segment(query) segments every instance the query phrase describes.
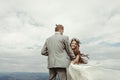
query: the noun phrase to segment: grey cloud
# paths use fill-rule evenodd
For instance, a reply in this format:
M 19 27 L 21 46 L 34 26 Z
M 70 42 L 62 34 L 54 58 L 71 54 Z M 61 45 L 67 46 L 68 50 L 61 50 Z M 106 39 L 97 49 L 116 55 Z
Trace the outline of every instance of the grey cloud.
M 16 71 L 14 72 L 18 71 L 22 72 L 20 71 L 25 72 L 23 71 L 32 72 L 39 72 L 37 71 L 42 72 L 48 71 L 47 70 L 47 63 L 46 65 L 47 61 L 46 57 L 40 56 L 42 55 L 38 52 L 34 51 L 33 52 L 28 50 L 26 54 L 26 52 L 21 53 L 19 52 L 18 51 L 16 55 L 16 52 L 12 53 L 7 53 L 9 52 L 5 53 L 0 53 L 1 58 L 0 59 L 0 64 L 1 62 L 0 67 L 0 71 L 8 71 L 6 72 L 10 71 L 11 73 L 11 71 L 13 72 Z
M 116 47 L 120 47 L 120 42 L 112 43 L 106 42 L 102 42 L 99 44 L 106 46 Z
M 112 11 L 111 12 L 108 16 L 108 20 L 112 19 L 112 17 L 114 17 L 116 15 L 120 15 L 120 10 L 118 9 L 116 9 Z
M 24 11 L 16 11 L 16 16 L 20 19 L 21 19 L 23 24 L 26 22 L 32 25 L 36 27 L 45 27 L 43 26 L 45 25 L 40 22 L 36 20 L 36 19 L 29 15 Z M 27 20 L 28 21 L 26 21 L 26 20 Z
M 80 42 L 84 45 L 85 44 L 87 44 L 95 42 L 100 40 L 104 37 L 102 36 L 95 36 L 97 37 L 93 37 L 87 38 L 81 41 L 83 42 Z
M 65 27 L 65 34 L 69 35 L 69 37 L 76 37 L 80 39 L 82 43 L 81 46 L 81 52 L 90 54 L 91 58 L 95 60 L 100 59 L 100 60 L 105 59 L 113 59 L 118 58 L 120 50 L 119 49 L 119 35 L 118 33 L 120 29 L 118 26 L 120 25 L 119 22 L 119 17 L 116 19 L 115 17 L 120 14 L 119 8 L 118 1 L 113 1 L 113 2 L 108 0 L 100 1 L 91 0 L 91 1 L 87 0 L 83 1 L 82 0 L 72 1 L 63 1 L 65 0 L 57 1 L 52 1 L 44 0 L 46 1 L 36 0 L 37 1 L 31 0 L 17 0 L 9 1 L 5 0 L 7 1 L 0 1 L 0 10 L 1 8 L 0 15 L 0 64 L 0 70 L 3 71 L 43 71 L 43 70 L 47 71 L 47 57 L 45 57 L 41 56 L 40 51 L 41 48 L 44 43 L 45 39 L 54 33 L 54 28 L 56 23 L 60 23 L 64 25 Z M 117 27 L 116 28 L 113 24 L 117 25 Z M 11 65 L 8 67 L 6 66 Z M 115 52 L 115 57 L 114 55 Z

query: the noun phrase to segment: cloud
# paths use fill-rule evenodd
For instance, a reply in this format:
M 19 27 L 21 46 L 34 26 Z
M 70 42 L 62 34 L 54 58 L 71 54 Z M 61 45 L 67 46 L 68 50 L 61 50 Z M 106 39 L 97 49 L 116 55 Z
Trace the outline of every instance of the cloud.
M 108 68 L 111 69 L 119 70 L 120 68 L 120 66 L 119 59 L 106 59 L 102 60 L 90 60 L 88 64 L 94 66 L 102 67 L 108 69 Z
M 6 0 L 1 0 L 0 3 L 0 58 L 1 60 L 0 69 L 4 71 L 4 70 L 9 71 L 26 71 L 38 71 L 47 71 L 46 66 L 47 68 L 47 58 L 42 56 L 41 56 L 40 52 L 42 45 L 43 45 L 46 38 L 54 34 L 54 30 L 55 24 L 63 24 L 65 28 L 65 32 L 64 34 L 69 36 L 71 40 L 71 38 L 75 37 L 79 38 L 82 44 L 81 45 L 81 51 L 84 53 L 89 53 L 93 60 L 94 58 L 97 59 L 107 58 L 109 54 L 113 55 L 113 53 L 117 54 L 114 56 L 120 56 L 118 53 L 120 52 L 119 48 L 120 46 L 120 39 L 119 35 L 120 27 L 119 29 L 120 23 L 119 24 L 120 18 L 120 9 L 119 0 L 111 1 L 113 0 L 103 0 L 105 1 L 93 0 L 89 1 L 89 0 L 82 1 L 82 0 L 69 1 L 59 0 L 55 0 L 51 1 L 47 0 L 42 1 L 40 0 L 14 0 L 10 1 Z M 116 57 L 111 56 L 110 58 L 111 58 L 115 59 Z M 6 66 L 10 65 L 11 70 Z M 28 69 L 28 66 L 32 66 L 30 67 Z

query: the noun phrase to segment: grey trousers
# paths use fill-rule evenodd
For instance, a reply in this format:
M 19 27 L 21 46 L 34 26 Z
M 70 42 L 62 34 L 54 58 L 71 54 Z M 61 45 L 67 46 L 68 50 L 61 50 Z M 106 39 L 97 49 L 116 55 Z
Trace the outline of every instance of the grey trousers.
M 49 68 L 49 80 L 55 80 L 56 79 L 56 75 L 58 75 L 59 80 L 67 80 L 67 75 L 66 68 Z
M 67 80 L 73 80 L 69 72 L 69 69 L 67 67 Z

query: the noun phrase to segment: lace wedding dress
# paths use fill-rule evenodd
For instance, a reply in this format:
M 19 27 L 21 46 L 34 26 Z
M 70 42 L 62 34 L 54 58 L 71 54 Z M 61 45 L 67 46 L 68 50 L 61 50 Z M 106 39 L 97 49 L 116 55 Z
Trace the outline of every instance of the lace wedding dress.
M 106 69 L 101 67 L 95 66 L 92 65 L 92 66 L 88 64 L 73 64 L 71 63 L 68 69 L 69 75 L 70 73 L 71 79 L 69 80 L 120 80 L 120 71 L 110 69 Z

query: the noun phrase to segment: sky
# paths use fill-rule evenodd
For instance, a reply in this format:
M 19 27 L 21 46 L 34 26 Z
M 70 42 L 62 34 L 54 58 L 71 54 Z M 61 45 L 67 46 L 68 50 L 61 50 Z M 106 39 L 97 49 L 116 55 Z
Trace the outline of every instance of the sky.
M 61 24 L 65 27 L 64 34 L 65 35 L 69 36 L 69 39 L 75 38 L 79 38 L 81 42 L 81 46 L 80 48 L 81 52 L 86 53 L 84 54 L 89 54 L 91 64 L 96 65 L 104 66 L 108 68 L 120 69 L 120 35 L 120 0 L 0 0 L 0 72 L 46 72 L 48 71 L 47 66 L 47 57 L 42 56 L 40 52 L 43 45 L 46 39 L 50 36 L 54 34 L 55 23 L 56 24 Z

